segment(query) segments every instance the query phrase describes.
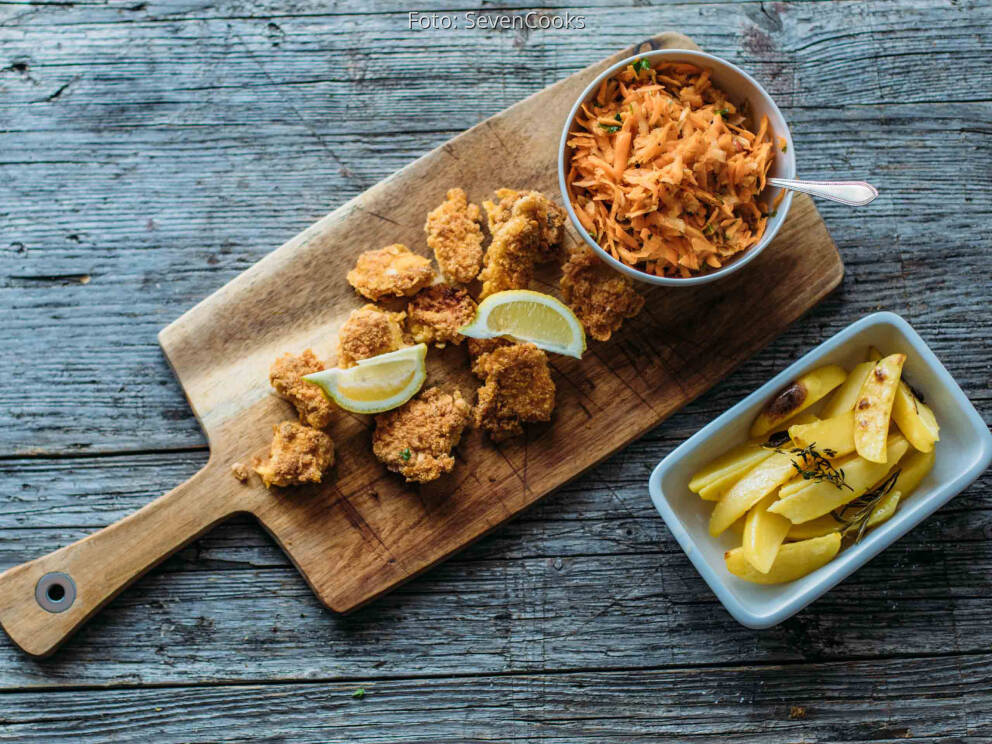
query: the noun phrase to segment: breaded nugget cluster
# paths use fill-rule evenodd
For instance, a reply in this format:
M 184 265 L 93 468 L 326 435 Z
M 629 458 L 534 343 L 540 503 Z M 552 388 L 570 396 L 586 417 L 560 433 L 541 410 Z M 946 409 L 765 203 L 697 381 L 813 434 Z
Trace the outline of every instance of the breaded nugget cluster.
M 599 341 L 607 341 L 620 327 L 624 319 L 636 316 L 644 306 L 644 298 L 636 292 L 631 279 L 608 267 L 591 252 L 583 249 L 573 253 L 563 267 L 563 275 L 560 284 L 563 299 L 575 312 L 590 336 Z
M 360 255 L 355 267 L 347 275 L 347 280 L 360 294 L 374 302 L 387 297 L 409 297 L 434 281 L 435 273 L 429 259 L 412 252 L 403 244 L 393 244 L 383 248 L 366 252 Z
M 535 259 L 537 263 L 547 263 L 557 260 L 564 233 L 565 211 L 537 190 L 523 192 L 504 188 L 496 191 L 497 201 L 484 201 L 483 205 L 485 209 L 490 232 L 494 237 L 497 232 L 512 216 L 514 206 L 524 197 L 536 200 L 537 210 L 533 215 L 537 222 L 540 230 L 540 237 L 535 248 Z
M 546 353 L 532 344 L 517 343 L 498 347 L 477 357 L 473 363 L 473 372 L 485 382 L 479 389 L 474 419 L 477 427 L 485 430 L 496 443 L 523 433 L 522 423 L 549 421 L 554 410 L 556 389 L 550 374 Z
M 376 416 L 372 443 L 374 455 L 390 470 L 400 474 L 409 482 L 428 482 L 453 469 L 455 462 L 451 452 L 460 439 L 463 431 L 470 422 L 472 408 L 459 390 L 432 387 L 425 390 L 402 406 Z
M 483 282 L 480 299 L 495 293 L 511 289 L 525 289 L 530 285 L 536 265 L 551 262 L 558 258 L 564 231 L 564 211 L 538 191 L 519 192 L 509 189 L 500 189 L 496 194 L 498 202 L 486 201 L 484 205 L 492 240 L 484 260 L 484 267 L 480 276 Z
M 266 487 L 273 485 L 286 486 L 320 482 L 325 471 L 334 464 L 334 447 L 330 436 L 320 430 L 291 421 L 286 421 L 273 426 L 274 435 L 268 457 L 255 460 L 254 469 L 260 476 Z
M 397 350 L 407 345 L 403 324 L 407 313 L 386 311 L 373 304 L 368 304 L 352 312 L 338 333 L 338 366 L 345 368 L 353 367 L 360 360 L 369 358 Z
M 334 449 L 331 437 L 321 430 L 330 424 L 333 410 L 332 404 L 318 387 L 302 379 L 304 375 L 324 370 L 325 366 L 309 348 L 298 356 L 287 353 L 275 360 L 270 369 L 270 381 L 277 394 L 293 404 L 299 414 L 300 422 L 285 421 L 273 427 L 274 435 L 267 458 L 255 458 L 253 468 L 261 477 L 265 485 L 285 486 L 320 482 L 324 474 L 334 463 Z M 235 477 L 244 482 L 248 477 L 243 466 L 232 469 Z
M 407 308 L 408 323 L 407 327 L 415 343 L 433 343 L 442 348 L 447 343 L 460 344 L 464 337 L 457 331 L 474 319 L 477 307 L 476 303 L 465 289 L 442 284 L 429 287 L 421 291 L 412 299 Z
M 367 304 L 353 311 L 342 326 L 337 338 L 337 363 L 342 369 L 417 342 L 441 347 L 463 342 L 459 330 L 473 321 L 477 309 L 475 289 L 479 300 L 499 291 L 529 288 L 537 266 L 560 261 L 566 212 L 539 191 L 497 190 L 494 199 L 483 202 L 490 242 L 485 250 L 481 211 L 459 187 L 448 190 L 444 201 L 427 215 L 424 231 L 445 283 L 439 283 L 432 262 L 399 243 L 362 253 L 346 278 L 361 296 L 386 305 Z M 429 387 L 397 409 L 376 415 L 371 450 L 386 467 L 411 482 L 426 483 L 452 470 L 456 462 L 452 452 L 467 427 L 476 426 L 497 443 L 522 434 L 525 424 L 551 421 L 557 397 L 546 353 L 533 344 L 501 339 L 470 339 L 467 345 L 472 373 L 480 380 L 474 408 L 457 387 Z M 326 367 L 309 348 L 297 356 L 287 354 L 274 361 L 269 378 L 276 392 L 296 407 L 301 423 L 287 421 L 275 426 L 270 453 L 253 467 L 267 487 L 319 482 L 334 462 L 334 444 L 324 431 L 332 421 L 333 406 L 318 387 L 301 379 Z M 585 250 L 572 253 L 562 265 L 561 294 L 594 339 L 605 341 L 645 304 L 630 280 L 610 269 Z M 246 479 L 245 469 L 236 463 L 235 477 Z
M 325 366 L 309 348 L 298 356 L 287 353 L 275 360 L 270 369 L 270 383 L 277 393 L 294 405 L 303 424 L 317 428 L 324 428 L 331 422 L 332 404 L 317 387 L 303 380 L 302 376 L 324 370 Z
M 461 284 L 467 284 L 475 279 L 481 267 L 483 256 L 483 234 L 480 226 L 481 214 L 479 206 L 468 203 L 465 192 L 458 187 L 447 191 L 445 202 L 429 213 L 425 226 L 428 247 L 432 250 L 443 275 L 450 281 Z

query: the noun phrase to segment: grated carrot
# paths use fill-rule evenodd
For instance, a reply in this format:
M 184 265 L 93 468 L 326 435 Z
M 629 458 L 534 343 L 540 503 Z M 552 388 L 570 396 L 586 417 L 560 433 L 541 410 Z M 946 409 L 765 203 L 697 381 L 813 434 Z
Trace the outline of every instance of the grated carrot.
M 731 257 L 756 245 L 765 231 L 770 209 L 757 201 L 774 156 L 774 145 L 765 116 L 754 131 L 746 113 L 739 110 L 710 79 L 710 71 L 679 62 L 655 68 L 629 66 L 601 84 L 594 99 L 580 108 L 568 140 L 570 160 L 565 181 L 579 221 L 606 251 L 627 264 L 658 275 L 687 277 L 709 268 L 719 268 Z

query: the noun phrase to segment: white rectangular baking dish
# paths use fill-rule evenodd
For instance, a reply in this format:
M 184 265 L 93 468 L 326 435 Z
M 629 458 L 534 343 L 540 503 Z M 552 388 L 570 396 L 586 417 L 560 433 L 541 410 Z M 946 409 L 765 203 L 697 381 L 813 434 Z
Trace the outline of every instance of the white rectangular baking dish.
M 662 460 L 653 472 L 648 485 L 652 501 L 695 567 L 733 617 L 749 628 L 766 628 L 782 622 L 835 586 L 971 484 L 992 463 L 992 435 L 977 411 L 920 336 L 898 315 L 883 311 L 861 319 L 811 351 L 691 437 Z M 887 354 L 902 352 L 908 355 L 903 373 L 907 381 L 922 393 L 933 410 L 941 427 L 934 468 L 889 520 L 868 532 L 860 544 L 845 546 L 833 561 L 811 574 L 788 584 L 765 586 L 745 582 L 726 571 L 723 552 L 737 546 L 740 538 L 729 530 L 718 538 L 709 536 L 708 525 L 712 505 L 688 490 L 690 475 L 716 456 L 746 439 L 750 425 L 765 402 L 800 375 L 823 364 L 839 364 L 849 369 L 863 360 L 870 344 Z

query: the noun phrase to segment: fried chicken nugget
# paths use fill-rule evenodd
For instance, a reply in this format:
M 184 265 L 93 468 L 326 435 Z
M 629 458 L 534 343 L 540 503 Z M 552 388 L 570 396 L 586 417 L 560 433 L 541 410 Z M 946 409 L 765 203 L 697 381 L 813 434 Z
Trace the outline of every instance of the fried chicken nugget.
M 527 343 L 499 347 L 477 358 L 474 368 L 486 381 L 479 389 L 475 415 L 475 425 L 486 431 L 495 443 L 523 433 L 522 422 L 549 421 L 555 405 L 556 389 L 550 375 L 546 354 L 534 345 Z
M 485 379 L 485 363 L 482 358 L 499 347 L 511 346 L 516 342 L 502 338 L 489 338 L 483 339 L 469 338 L 467 346 L 471 364 L 471 371 L 477 377 L 483 380 Z
M 525 196 L 537 199 L 540 204 L 538 219 L 541 226 L 541 237 L 536 247 L 536 263 L 546 263 L 558 258 L 563 236 L 566 212 L 537 190 L 524 192 L 506 188 L 496 190 L 495 195 L 498 201 L 485 201 L 483 205 L 485 209 L 490 233 L 494 236 L 501 226 L 510 220 L 514 204 Z
M 585 327 L 590 336 L 599 341 L 607 341 L 615 331 L 619 330 L 625 318 L 631 318 L 637 315 L 643 307 L 645 300 L 634 288 L 632 280 L 607 266 L 589 251 L 581 250 L 573 253 L 563 267 L 563 274 L 560 283 L 563 299 L 574 311 Z
M 500 291 L 527 288 L 533 275 L 537 249 L 541 236 L 541 200 L 535 196 L 527 195 L 513 203 L 509 219 L 499 226 L 484 257 L 484 267 L 479 277 L 483 282 L 480 299 Z
M 425 226 L 428 245 L 432 250 L 443 275 L 452 282 L 463 284 L 473 281 L 479 273 L 483 258 L 481 222 L 481 212 L 477 205 L 468 203 L 465 192 L 458 187 L 448 191 L 444 202 L 428 214 Z
M 353 367 L 360 360 L 397 350 L 407 345 L 404 337 L 403 324 L 407 314 L 403 312 L 389 312 L 373 304 L 367 304 L 361 308 L 354 310 L 342 326 L 338 335 L 338 365 L 343 368 Z
M 428 259 L 412 252 L 403 244 L 393 244 L 380 249 L 368 251 L 360 255 L 354 268 L 347 275 L 347 281 L 362 295 L 376 302 L 386 296 L 404 297 L 411 296 L 424 287 L 432 283 L 436 275 Z
M 457 330 L 472 321 L 475 316 L 477 305 L 466 290 L 448 285 L 440 284 L 423 289 L 415 296 L 407 308 L 407 327 L 415 343 L 433 343 L 442 348 L 447 343 L 460 344 L 464 338 Z
M 457 445 L 465 428 L 471 420 L 471 407 L 456 389 L 447 390 L 432 386 L 399 408 L 377 416 L 373 440 L 373 453 L 390 470 L 404 476 L 407 482 L 428 482 L 453 469 L 455 461 L 450 451 Z
M 334 447 L 331 437 L 319 430 L 291 421 L 286 421 L 273 426 L 273 438 L 268 456 L 263 459 L 256 458 L 253 464 L 255 472 L 260 475 L 265 486 L 287 486 L 321 482 L 323 475 L 334 463 Z
M 270 383 L 278 395 L 292 403 L 296 408 L 303 423 L 318 428 L 324 428 L 329 425 L 333 408 L 331 403 L 317 386 L 301 379 L 305 375 L 325 370 L 325 366 L 314 354 L 312 350 L 308 349 L 298 356 L 287 353 L 275 360 L 270 369 Z

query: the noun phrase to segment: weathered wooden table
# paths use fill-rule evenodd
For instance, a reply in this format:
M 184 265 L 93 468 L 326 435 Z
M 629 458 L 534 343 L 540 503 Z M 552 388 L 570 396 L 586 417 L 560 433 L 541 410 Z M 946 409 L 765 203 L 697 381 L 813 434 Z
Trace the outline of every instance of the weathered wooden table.
M 902 313 L 922 333 L 988 421 L 990 417 L 992 130 L 992 6 L 986 2 L 741 2 L 585 3 L 566 12 L 584 18 L 585 30 L 520 32 L 468 29 L 464 5 L 447 2 L 461 29 L 410 31 L 406 6 L 357 2 L 11 2 L 0 5 L 0 569 L 43 554 L 121 517 L 192 474 L 206 459 L 206 444 L 156 344 L 155 332 L 311 221 L 477 120 L 650 33 L 673 27 L 753 72 L 776 95 L 792 125 L 804 177 L 869 177 L 883 195 L 865 210 L 820 205 L 848 266 L 843 287 L 725 382 L 643 439 L 473 548 L 386 598 L 346 618 L 326 613 L 282 554 L 250 520 L 225 524 L 137 583 L 50 660 L 35 661 L 0 641 L 0 739 L 15 741 L 199 741 L 256 739 L 365 742 L 535 741 L 992 742 L 992 479 L 989 475 L 814 606 L 772 631 L 746 631 L 721 608 L 665 529 L 646 496 L 647 473 L 672 447 L 817 342 L 868 312 L 883 308 Z

